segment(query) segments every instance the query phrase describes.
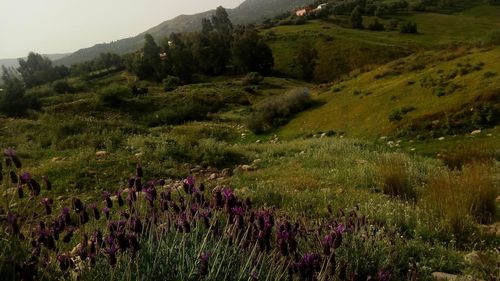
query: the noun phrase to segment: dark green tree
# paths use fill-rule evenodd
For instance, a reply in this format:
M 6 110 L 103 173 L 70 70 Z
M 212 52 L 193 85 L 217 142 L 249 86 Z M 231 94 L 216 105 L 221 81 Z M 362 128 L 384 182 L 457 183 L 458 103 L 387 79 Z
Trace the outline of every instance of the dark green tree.
M 26 60 L 22 59 L 19 59 L 19 66 L 18 70 L 21 75 L 26 87 L 29 88 L 53 81 L 59 78 L 57 72 L 52 65 L 52 62 L 48 58 L 34 52 L 30 52 Z
M 363 19 L 360 6 L 356 6 L 356 7 L 352 12 L 349 20 L 351 24 L 352 28 L 359 29 L 363 29 Z
M 238 71 L 241 72 L 246 72 L 255 71 L 265 75 L 269 73 L 274 65 L 274 60 L 272 51 L 259 35 L 254 26 L 248 26 L 235 32 L 235 36 L 232 49 L 233 58 Z
M 303 42 L 298 51 L 294 60 L 294 65 L 299 68 L 300 74 L 302 79 L 306 81 L 310 81 L 313 79 L 318 57 L 318 53 L 310 41 Z
M 171 74 L 180 78 L 184 82 L 191 82 L 194 70 L 194 61 L 192 49 L 192 43 L 183 35 L 179 33 L 172 33 L 170 37 L 169 44 L 168 55 L 168 63 L 171 69 Z
M 2 66 L 2 80 L 4 83 L 2 86 L 2 90 L 0 93 L 0 113 L 9 116 L 15 117 L 25 115 L 28 109 L 33 109 L 37 110 L 41 108 L 40 102 L 34 97 L 27 97 L 25 94 L 25 88 L 22 80 L 18 76 L 18 75 L 14 69 L 8 69 Z

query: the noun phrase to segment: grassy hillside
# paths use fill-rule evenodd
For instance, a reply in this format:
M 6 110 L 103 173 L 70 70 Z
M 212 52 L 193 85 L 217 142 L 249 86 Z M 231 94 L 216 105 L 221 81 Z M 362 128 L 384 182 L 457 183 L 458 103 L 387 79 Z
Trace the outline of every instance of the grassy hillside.
M 461 50 L 434 52 L 424 52 L 391 63 L 343 82 L 334 85 L 327 91 L 318 93 L 318 98 L 326 104 L 313 110 L 301 114 L 280 131 L 284 136 L 288 136 L 332 130 L 345 132 L 348 136 L 365 137 L 374 137 L 397 133 L 398 129 L 403 129 L 415 119 L 425 116 L 432 116 L 443 123 L 447 113 L 451 114 L 460 110 L 463 105 L 470 104 L 472 108 L 479 97 L 490 98 L 498 96 L 500 88 L 500 63 L 500 48 L 485 49 Z M 391 113 L 405 107 L 413 107 L 410 111 L 403 115 L 401 120 L 390 120 Z
M 487 44 L 497 36 L 500 28 L 500 6 L 479 6 L 454 14 L 428 13 L 412 13 L 386 17 L 378 20 L 386 26 L 386 31 L 357 30 L 348 28 L 347 17 L 341 16 L 332 18 L 328 21 L 312 21 L 303 25 L 295 25 L 279 26 L 262 31 L 273 50 L 277 71 L 291 75 L 298 76 L 298 70 L 293 67 L 293 60 L 300 45 L 305 41 L 313 42 L 319 54 L 318 65 L 316 70 L 315 79 L 319 81 L 326 82 L 338 79 L 354 70 L 373 67 L 416 52 L 438 48 L 446 48 L 457 44 L 476 45 Z M 417 23 L 419 35 L 401 34 L 397 27 L 398 23 L 409 21 Z M 364 17 L 364 25 L 367 26 L 373 21 L 375 17 Z

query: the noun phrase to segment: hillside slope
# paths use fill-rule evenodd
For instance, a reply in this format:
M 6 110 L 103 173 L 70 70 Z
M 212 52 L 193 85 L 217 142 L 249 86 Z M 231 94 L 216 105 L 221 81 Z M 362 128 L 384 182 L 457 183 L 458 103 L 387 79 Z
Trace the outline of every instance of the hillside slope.
M 390 134 L 402 133 L 411 134 L 412 129 L 417 134 L 422 132 L 432 134 L 432 129 L 439 135 L 445 126 L 449 129 L 467 131 L 480 129 L 488 119 L 491 127 L 497 121 L 500 98 L 500 47 L 489 49 L 460 49 L 453 51 L 432 51 L 419 53 L 393 62 L 338 84 L 317 95 L 324 105 L 299 115 L 279 132 L 288 137 L 331 130 L 345 132 L 348 136 L 363 137 L 375 137 Z
M 56 61 L 57 64 L 69 65 L 87 60 L 93 59 L 103 52 L 112 52 L 122 54 L 135 51 L 143 45 L 145 32 L 151 34 L 157 39 L 168 36 L 174 32 L 189 32 L 197 30 L 201 28 L 201 18 L 210 17 L 216 10 L 212 10 L 192 15 L 182 15 L 166 21 L 136 36 L 115 41 L 110 43 L 98 44 L 92 47 L 81 49 L 70 55 L 60 60 Z M 290 10 L 298 6 L 313 2 L 312 0 L 247 0 L 234 9 L 227 9 L 231 21 L 235 24 L 245 24 L 255 22 L 267 17 L 271 17 Z

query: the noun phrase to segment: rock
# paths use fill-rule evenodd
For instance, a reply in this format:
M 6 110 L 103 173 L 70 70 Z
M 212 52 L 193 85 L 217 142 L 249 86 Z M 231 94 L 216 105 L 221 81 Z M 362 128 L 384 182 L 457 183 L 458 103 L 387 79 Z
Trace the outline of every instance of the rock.
M 451 274 L 440 272 L 434 272 L 431 274 L 434 279 L 434 280 L 439 281 L 456 281 L 458 277 L 459 276 Z
M 215 180 L 217 178 L 217 174 L 216 173 L 212 173 L 209 177 L 209 180 Z
M 261 140 L 256 140 L 256 143 L 259 144 L 261 143 Z
M 306 152 L 304 150 L 299 153 L 300 155 L 304 155 Z
M 251 171 L 255 170 L 255 167 L 251 165 L 242 165 L 241 168 L 243 171 Z
M 479 129 L 477 130 L 475 130 L 471 132 L 471 135 L 476 135 L 481 133 L 481 130 Z
M 143 155 L 143 153 L 141 152 L 137 153 L 135 153 L 134 156 L 138 158 L 142 157 Z
M 386 140 L 387 138 L 387 136 L 382 136 L 381 135 L 380 140 Z
M 472 265 L 480 265 L 482 262 L 482 254 L 478 251 L 472 251 L 464 256 L 464 261 L 469 264 Z
M 441 137 L 437 139 L 440 141 L 445 140 L 445 137 Z
M 261 163 L 262 161 L 262 159 L 256 159 L 253 161 L 253 165 L 257 165 Z
M 328 136 L 327 135 L 326 133 L 322 133 L 320 136 L 320 138 L 324 138 Z
M 51 162 L 59 162 L 63 161 L 63 158 L 59 157 L 53 157 L 51 160 Z
M 411 148 L 410 151 L 415 151 L 416 149 L 415 148 Z
M 108 153 L 105 151 L 97 151 L 95 154 L 96 158 L 97 156 L 98 158 L 107 156 Z
M 230 169 L 228 168 L 224 168 L 221 172 L 221 176 L 225 178 L 230 177 L 232 174 Z
M 387 144 L 388 146 L 393 147 L 395 145 L 394 141 L 388 141 Z
M 202 169 L 202 167 L 198 165 L 198 166 L 193 167 L 195 168 L 190 169 L 191 172 L 194 173 L 200 172 Z

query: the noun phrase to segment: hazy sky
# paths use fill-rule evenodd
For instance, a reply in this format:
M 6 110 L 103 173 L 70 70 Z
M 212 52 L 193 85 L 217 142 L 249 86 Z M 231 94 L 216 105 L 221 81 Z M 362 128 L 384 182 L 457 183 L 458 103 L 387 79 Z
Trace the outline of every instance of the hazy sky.
M 239 5 L 244 0 L 0 0 L 0 58 L 15 58 L 25 56 L 31 51 L 42 53 L 61 53 L 72 52 L 84 47 L 90 47 L 97 43 L 108 42 L 136 35 L 166 20 L 181 14 L 191 14 L 215 8 L 220 5 L 230 9 Z

